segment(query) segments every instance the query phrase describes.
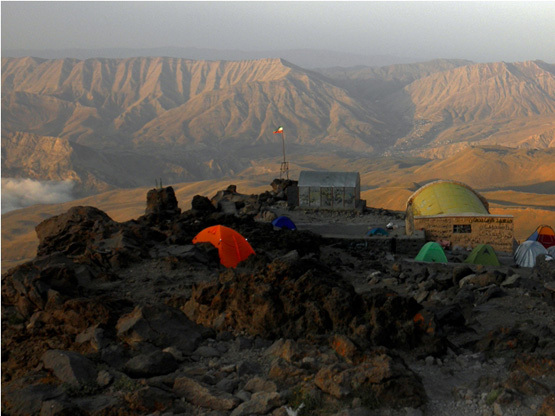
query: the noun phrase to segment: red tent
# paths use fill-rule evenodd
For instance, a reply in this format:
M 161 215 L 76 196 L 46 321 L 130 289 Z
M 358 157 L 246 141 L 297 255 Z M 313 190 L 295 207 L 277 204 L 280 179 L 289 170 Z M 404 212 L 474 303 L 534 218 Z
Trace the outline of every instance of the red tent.
M 218 250 L 221 264 L 229 268 L 235 268 L 239 262 L 243 261 L 251 255 L 256 253 L 244 237 L 233 229 L 220 225 L 216 225 L 205 229 L 196 235 L 192 241 L 194 244 L 204 242 L 212 243 Z
M 555 232 L 550 226 L 546 225 L 540 225 L 536 230 L 527 240 L 536 241 L 542 244 L 546 249 L 552 246 L 555 246 Z

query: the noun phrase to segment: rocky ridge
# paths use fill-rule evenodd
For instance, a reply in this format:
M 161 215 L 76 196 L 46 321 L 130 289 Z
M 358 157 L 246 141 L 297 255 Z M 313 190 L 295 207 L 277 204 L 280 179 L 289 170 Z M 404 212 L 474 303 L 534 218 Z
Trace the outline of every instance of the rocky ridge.
M 77 206 L 36 226 L 40 243 L 35 259 L 8 271 L 2 278 L 2 413 L 8 415 L 141 415 L 376 415 L 547 415 L 555 413 L 555 329 L 553 323 L 553 262 L 541 260 L 532 271 L 508 266 L 494 269 L 460 264 L 460 254 L 451 253 L 449 265 L 415 263 L 407 257 L 383 250 L 384 244 L 339 244 L 308 231 L 275 230 L 270 222 L 278 213 L 301 214 L 287 208 L 283 190 L 289 183 L 275 180 L 271 190 L 259 195 L 241 195 L 233 185 L 209 198 L 196 195 L 191 210 L 182 213 L 171 187 L 149 190 L 145 215 L 120 224 L 95 207 Z M 219 223 L 234 228 L 247 238 L 257 253 L 230 270 L 220 265 L 216 248 L 206 244 L 192 245 L 192 238 L 205 227 Z M 359 214 L 321 213 L 321 217 L 363 222 L 396 218 L 393 212 L 369 209 Z
M 287 134 L 288 152 L 297 156 L 327 156 L 331 153 L 360 157 L 398 156 L 443 159 L 471 146 L 496 145 L 542 150 L 554 146 L 555 65 L 539 61 L 479 64 L 458 60 L 439 60 L 423 63 L 382 67 L 335 68 L 307 70 L 282 59 L 203 61 L 164 57 L 113 59 L 53 59 L 3 57 L 2 65 L 2 137 L 2 167 L 4 175 L 45 180 L 75 180 L 83 192 L 89 194 L 117 187 L 150 186 L 153 178 L 163 176 L 167 183 L 229 177 L 279 154 L 280 140 L 272 134 L 276 120 L 283 120 Z

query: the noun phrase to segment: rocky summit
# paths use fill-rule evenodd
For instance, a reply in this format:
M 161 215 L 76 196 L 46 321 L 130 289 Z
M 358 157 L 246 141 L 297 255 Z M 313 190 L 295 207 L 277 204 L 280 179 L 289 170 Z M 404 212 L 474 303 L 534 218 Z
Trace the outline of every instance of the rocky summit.
M 361 212 L 307 212 L 288 206 L 284 196 L 287 183 L 274 182 L 271 190 L 259 195 L 242 195 L 233 184 L 213 197 L 194 196 L 191 210 L 182 212 L 171 186 L 149 190 L 144 216 L 120 224 L 93 206 L 76 206 L 36 226 L 39 245 L 35 259 L 9 270 L 2 278 L 2 415 L 207 415 L 214 416 L 267 415 L 280 416 L 303 415 L 367 416 L 374 415 L 555 415 L 554 261 L 545 258 L 532 269 L 519 268 L 506 262 L 500 267 L 461 264 L 461 254 L 450 253 L 448 264 L 418 263 L 411 253 L 399 253 L 381 237 L 352 240 L 325 237 L 307 230 L 276 229 L 270 222 L 281 214 L 294 220 L 375 225 L 401 219 L 398 213 L 368 208 Z M 199 231 L 219 224 L 239 232 L 256 251 L 234 269 L 221 266 L 218 249 L 209 243 L 192 243 Z

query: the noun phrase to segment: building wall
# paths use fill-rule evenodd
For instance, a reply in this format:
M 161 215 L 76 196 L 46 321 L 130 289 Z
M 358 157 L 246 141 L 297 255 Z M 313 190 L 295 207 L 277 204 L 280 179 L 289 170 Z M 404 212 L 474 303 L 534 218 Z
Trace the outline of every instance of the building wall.
M 307 208 L 338 209 L 356 209 L 360 200 L 360 189 L 353 187 L 327 187 L 305 186 L 298 186 L 299 200 L 299 206 Z
M 408 224 L 410 218 L 407 218 L 407 229 L 418 230 L 424 229 L 425 233 L 426 241 L 446 240 L 451 242 L 451 246 L 471 247 L 473 248 L 480 244 L 490 244 L 496 251 L 512 253 L 513 249 L 514 228 L 512 216 L 503 216 L 486 215 L 482 216 L 441 216 L 417 217 L 411 218 L 414 224 Z

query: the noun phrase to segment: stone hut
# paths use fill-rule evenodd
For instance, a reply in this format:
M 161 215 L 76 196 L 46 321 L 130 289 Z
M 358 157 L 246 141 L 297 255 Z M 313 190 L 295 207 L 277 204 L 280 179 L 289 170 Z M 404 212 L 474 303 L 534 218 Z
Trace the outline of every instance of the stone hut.
M 337 210 L 350 210 L 361 209 L 365 206 L 365 201 L 360 199 L 360 176 L 358 172 L 340 172 L 318 171 L 301 171 L 298 183 L 299 206 L 302 208 L 313 208 Z
M 503 215 L 492 215 L 489 211 L 489 205 L 486 199 L 466 184 L 450 180 L 440 180 L 430 183 L 420 188 L 409 197 L 406 207 L 406 233 L 411 236 L 415 230 L 424 230 L 426 241 L 449 241 L 452 246 L 459 246 L 467 248 L 473 248 L 480 244 L 489 244 L 497 251 L 511 253 L 513 249 L 514 230 L 513 221 L 513 216 Z

